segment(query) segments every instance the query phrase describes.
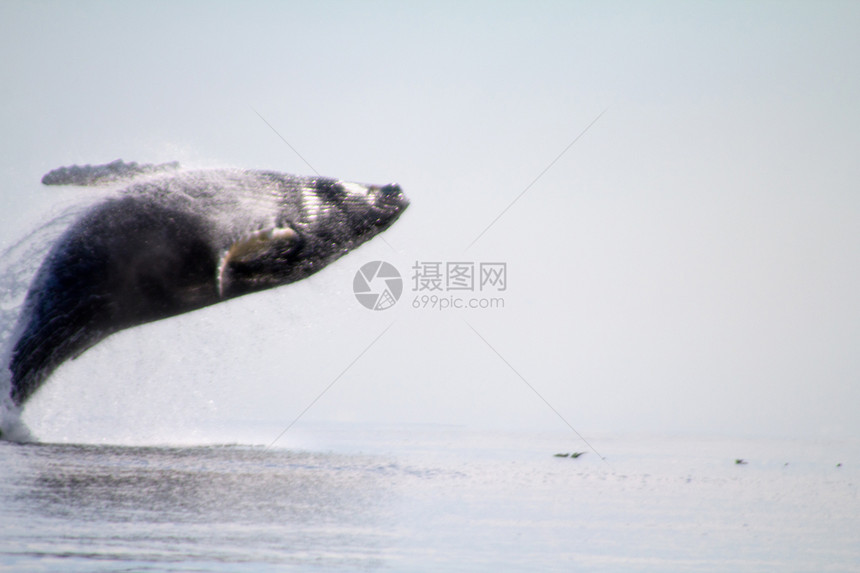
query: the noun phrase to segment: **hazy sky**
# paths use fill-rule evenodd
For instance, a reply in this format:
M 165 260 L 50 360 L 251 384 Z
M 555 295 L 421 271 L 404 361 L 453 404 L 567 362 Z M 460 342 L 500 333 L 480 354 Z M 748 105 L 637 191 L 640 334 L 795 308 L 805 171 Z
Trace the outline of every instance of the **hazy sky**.
M 39 432 L 65 436 L 92 420 L 118 418 L 132 434 L 143 427 L 255 420 L 285 427 L 388 326 L 387 330 L 309 411 L 306 419 L 445 423 L 514 428 L 566 428 L 526 382 L 584 436 L 628 432 L 857 437 L 860 433 L 860 173 L 860 4 L 853 2 L 122 2 L 11 2 L 0 1 L 0 242 L 6 245 L 43 221 L 56 203 L 74 200 L 75 189 L 40 188 L 40 176 L 59 165 L 129 161 L 277 169 L 302 174 L 314 173 L 256 114 L 260 113 L 320 174 L 366 182 L 399 182 L 413 202 L 407 214 L 383 236 L 305 282 L 125 332 L 106 341 L 59 371 L 28 408 L 29 423 Z M 410 268 L 417 262 L 506 262 L 508 283 L 503 309 L 444 311 L 415 309 Z M 405 275 L 405 295 L 393 309 L 366 311 L 352 296 L 352 278 L 362 263 L 389 260 Z M 599 119 L 535 183 L 535 179 L 599 115 Z M 468 245 L 510 206 L 474 245 Z

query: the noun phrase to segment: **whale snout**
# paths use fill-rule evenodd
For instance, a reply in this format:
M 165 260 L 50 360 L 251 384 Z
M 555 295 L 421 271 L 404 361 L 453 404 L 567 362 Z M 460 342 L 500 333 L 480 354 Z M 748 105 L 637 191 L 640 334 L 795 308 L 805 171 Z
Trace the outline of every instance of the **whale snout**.
M 390 183 L 381 187 L 380 190 L 381 195 L 385 197 L 391 196 L 395 196 L 402 193 L 402 189 L 398 184 L 394 183 Z
M 379 204 L 397 206 L 401 208 L 405 208 L 409 205 L 409 201 L 403 192 L 399 184 L 394 183 L 390 183 L 379 188 L 378 199 Z

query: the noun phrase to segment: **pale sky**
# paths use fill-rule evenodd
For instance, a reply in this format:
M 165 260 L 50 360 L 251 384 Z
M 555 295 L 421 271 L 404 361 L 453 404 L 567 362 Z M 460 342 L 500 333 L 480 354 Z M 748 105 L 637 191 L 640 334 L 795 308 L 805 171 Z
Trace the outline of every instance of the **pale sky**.
M 860 436 L 860 193 L 860 4 L 853 2 L 320 2 L 4 2 L 0 3 L 0 206 L 0 243 L 7 245 L 45 220 L 56 204 L 74 200 L 75 189 L 41 188 L 40 177 L 55 166 L 124 160 L 275 169 L 304 175 L 314 173 L 256 114 L 262 115 L 319 173 L 351 181 L 401 184 L 413 205 L 390 231 L 309 280 L 116 335 L 61 369 L 27 408 L 31 427 L 64 436 L 94 419 L 120 417 L 130 433 L 139 425 L 224 424 L 247 419 L 285 427 L 334 379 L 338 380 L 303 419 L 565 429 L 565 424 L 527 384 L 584 436 L 615 432 L 844 437 Z M 415 308 L 410 269 L 417 262 L 506 262 L 508 278 L 503 309 L 434 311 Z M 352 296 L 352 279 L 362 263 L 388 260 L 405 275 L 404 298 L 387 311 L 366 311 Z M 599 115 L 599 119 L 535 182 L 535 178 Z M 388 326 L 389 330 L 337 378 Z M 467 246 L 507 208 L 473 246 Z

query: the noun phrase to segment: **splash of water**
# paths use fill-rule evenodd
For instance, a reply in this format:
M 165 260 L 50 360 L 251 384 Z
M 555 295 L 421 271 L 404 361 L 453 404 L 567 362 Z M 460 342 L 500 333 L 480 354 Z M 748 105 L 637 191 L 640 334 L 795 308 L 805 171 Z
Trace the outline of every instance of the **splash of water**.
M 21 410 L 11 399 L 11 373 L 8 367 L 10 357 L 23 325 L 22 316 L 26 311 L 26 297 L 30 284 L 51 247 L 76 218 L 98 197 L 94 193 L 78 199 L 74 204 L 62 206 L 49 215 L 46 222 L 38 226 L 0 253 L 0 438 L 18 442 L 34 441 L 34 437 L 21 419 Z

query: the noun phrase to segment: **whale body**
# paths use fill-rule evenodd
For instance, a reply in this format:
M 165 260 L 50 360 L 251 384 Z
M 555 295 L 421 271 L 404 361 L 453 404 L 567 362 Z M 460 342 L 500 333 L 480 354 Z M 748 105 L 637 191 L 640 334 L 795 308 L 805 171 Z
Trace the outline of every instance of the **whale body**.
M 242 295 L 291 283 L 307 277 L 389 227 L 409 205 L 398 184 L 368 185 L 321 177 L 300 177 L 276 172 L 234 169 L 184 170 L 174 163 L 156 166 L 116 161 L 105 165 L 64 167 L 46 174 L 42 183 L 54 185 L 115 185 L 117 192 L 86 210 L 53 245 L 30 285 L 18 323 L 18 336 L 10 356 L 11 400 L 20 408 L 64 360 L 72 359 L 114 332 L 190 311 Z

